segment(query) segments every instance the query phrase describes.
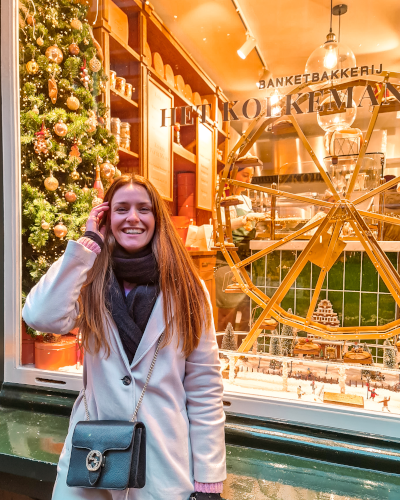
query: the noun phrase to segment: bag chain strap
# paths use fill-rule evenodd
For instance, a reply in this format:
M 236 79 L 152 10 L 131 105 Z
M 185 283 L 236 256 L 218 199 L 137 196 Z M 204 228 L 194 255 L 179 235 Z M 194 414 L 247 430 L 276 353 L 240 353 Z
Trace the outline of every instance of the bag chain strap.
M 142 402 L 155 365 L 163 335 L 161 335 L 158 341 L 157 345 L 147 377 L 146 381 L 142 390 L 141 394 L 130 422 L 134 422 Z M 87 401 L 86 396 L 85 388 L 83 388 L 83 395 L 85 411 L 85 420 L 90 421 Z

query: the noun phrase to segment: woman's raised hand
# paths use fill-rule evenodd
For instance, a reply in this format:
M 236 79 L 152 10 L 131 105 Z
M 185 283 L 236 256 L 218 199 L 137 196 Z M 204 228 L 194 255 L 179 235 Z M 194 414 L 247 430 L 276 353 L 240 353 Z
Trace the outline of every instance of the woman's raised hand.
M 104 238 L 105 227 L 104 225 L 100 231 L 99 226 L 101 221 L 105 214 L 109 209 L 109 202 L 104 202 L 92 209 L 86 222 L 86 231 L 91 231 L 97 233 L 103 240 Z

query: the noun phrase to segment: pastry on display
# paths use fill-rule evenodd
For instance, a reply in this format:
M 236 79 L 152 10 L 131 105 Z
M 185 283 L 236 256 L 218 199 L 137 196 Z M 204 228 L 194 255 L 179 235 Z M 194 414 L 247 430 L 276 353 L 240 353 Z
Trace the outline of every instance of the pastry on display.
M 343 357 L 343 362 L 347 363 L 368 364 L 369 365 L 373 363 L 371 353 L 364 351 L 363 347 L 358 347 L 354 346 L 352 350 L 345 353 Z
M 259 328 L 265 330 L 271 330 L 271 331 L 276 329 L 278 325 L 278 323 L 275 319 L 271 318 L 269 318 L 263 320 Z
M 333 327 L 337 327 L 340 326 L 340 322 L 339 322 L 337 313 L 334 312 L 332 305 L 330 301 L 326 299 L 320 301 L 317 308 L 314 312 L 312 316 L 312 320 L 321 324 Z
M 313 343 L 310 339 L 306 338 L 300 338 L 299 337 L 298 342 L 295 346 L 293 351 L 294 355 L 319 355 L 321 348 L 320 344 Z

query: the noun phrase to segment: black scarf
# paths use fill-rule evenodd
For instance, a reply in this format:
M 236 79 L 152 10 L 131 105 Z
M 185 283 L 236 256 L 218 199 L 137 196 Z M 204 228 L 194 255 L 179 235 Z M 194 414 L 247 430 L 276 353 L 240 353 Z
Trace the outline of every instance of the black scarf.
M 123 346 L 129 362 L 131 364 L 141 339 L 159 293 L 159 272 L 156 260 L 151 249 L 151 244 L 136 254 L 130 254 L 117 244 L 112 256 L 113 270 L 110 277 L 109 286 L 107 290 L 106 297 L 108 307 L 116 324 Z M 137 285 L 125 296 L 123 281 Z

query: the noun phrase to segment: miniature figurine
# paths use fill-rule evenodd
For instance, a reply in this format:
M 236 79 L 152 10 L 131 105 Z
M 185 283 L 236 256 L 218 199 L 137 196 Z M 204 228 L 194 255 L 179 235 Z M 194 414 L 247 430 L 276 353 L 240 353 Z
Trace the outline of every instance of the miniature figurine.
M 374 402 L 375 397 L 378 396 L 380 396 L 376 393 L 376 389 L 374 388 L 371 390 L 369 387 L 368 390 L 369 390 L 371 394 L 370 395 L 370 400 L 371 398 Z
M 304 390 L 303 392 L 301 386 L 298 386 L 297 390 L 298 398 L 299 399 L 301 399 L 301 396 L 305 394 Z
M 311 383 L 312 394 L 315 395 L 316 386 L 314 378 Z
M 389 413 L 390 411 L 388 407 L 388 404 L 390 400 L 391 399 L 385 396 L 383 400 L 378 403 L 383 403 L 382 410 L 383 412 L 386 409 Z

